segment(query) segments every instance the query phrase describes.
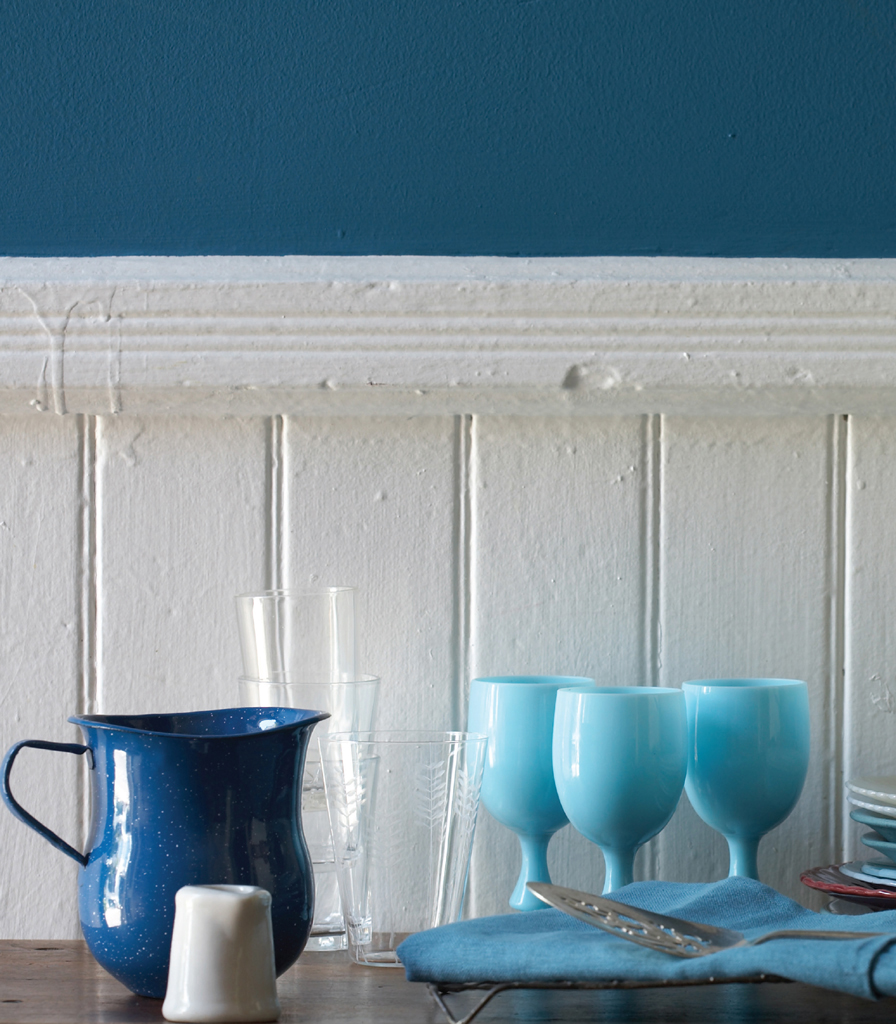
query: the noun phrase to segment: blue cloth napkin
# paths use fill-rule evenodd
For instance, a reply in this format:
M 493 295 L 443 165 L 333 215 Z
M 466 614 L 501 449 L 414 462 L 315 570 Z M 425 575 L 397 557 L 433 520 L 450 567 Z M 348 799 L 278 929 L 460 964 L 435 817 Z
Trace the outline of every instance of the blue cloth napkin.
M 896 910 L 847 917 L 819 914 L 806 909 L 756 880 L 729 878 L 709 885 L 660 882 L 635 883 L 613 893 L 613 899 L 641 908 L 697 922 L 735 929 L 752 938 L 777 929 L 806 929 L 884 932 L 882 936 L 840 941 L 780 939 L 754 947 L 735 948 L 695 959 L 682 959 L 643 947 L 592 927 L 554 909 L 550 909 L 469 920 L 414 934 L 397 948 L 409 980 L 449 984 L 488 982 L 608 982 L 621 979 L 653 983 L 751 977 L 767 973 L 868 998 L 896 994 Z

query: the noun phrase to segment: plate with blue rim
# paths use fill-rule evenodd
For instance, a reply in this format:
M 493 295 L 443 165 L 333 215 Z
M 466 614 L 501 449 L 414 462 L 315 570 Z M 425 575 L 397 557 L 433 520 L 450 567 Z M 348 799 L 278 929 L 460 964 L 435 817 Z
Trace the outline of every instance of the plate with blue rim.
M 850 817 L 856 821 L 872 828 L 881 836 L 884 841 L 891 843 L 896 843 L 896 821 L 892 818 L 882 817 L 864 810 L 855 809 L 850 812 Z
M 889 888 L 896 897 L 896 866 L 887 861 L 854 861 L 838 866 L 842 874 L 870 886 L 884 886 Z
M 896 873 L 896 843 L 887 841 L 880 837 L 875 833 L 867 833 L 861 837 L 861 842 L 867 846 L 888 858 L 891 863 L 890 866 Z

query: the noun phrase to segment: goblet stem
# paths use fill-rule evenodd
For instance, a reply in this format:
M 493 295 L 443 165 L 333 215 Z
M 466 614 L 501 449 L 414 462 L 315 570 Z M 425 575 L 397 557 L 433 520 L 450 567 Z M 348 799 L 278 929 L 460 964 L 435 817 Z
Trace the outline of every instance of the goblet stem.
M 547 862 L 547 851 L 551 836 L 518 834 L 522 853 L 522 864 L 518 881 L 509 901 L 510 907 L 521 912 L 545 908 L 545 903 L 525 888 L 528 881 L 551 883 Z
M 633 866 L 635 849 L 610 849 L 601 847 L 605 863 L 605 880 L 602 893 L 607 894 L 633 882 Z
M 757 861 L 759 838 L 752 838 L 726 837 L 728 843 L 730 856 L 728 877 L 740 876 L 759 880 Z

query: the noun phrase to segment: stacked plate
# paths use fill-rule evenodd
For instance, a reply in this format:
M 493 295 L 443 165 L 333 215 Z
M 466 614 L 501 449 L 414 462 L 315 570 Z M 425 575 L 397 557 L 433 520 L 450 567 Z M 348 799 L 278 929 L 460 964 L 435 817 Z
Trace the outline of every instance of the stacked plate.
M 861 836 L 861 842 L 872 851 L 883 856 L 865 860 L 858 860 L 845 864 L 813 869 L 802 874 L 801 879 L 807 885 L 843 899 L 865 904 L 875 909 L 896 909 L 896 776 L 870 776 L 847 781 L 847 800 L 853 807 L 850 818 L 873 829 Z
M 861 841 L 871 849 L 884 855 L 884 860 L 865 862 L 871 876 L 888 880 L 896 886 L 896 776 L 871 776 L 846 782 L 847 800 L 855 807 L 850 815 L 853 819 L 874 829 L 861 837 Z
M 896 842 L 896 776 L 869 776 L 846 782 L 847 800 L 856 807 L 869 812 L 880 820 L 886 829 L 890 830 Z M 863 821 L 862 817 L 854 820 Z

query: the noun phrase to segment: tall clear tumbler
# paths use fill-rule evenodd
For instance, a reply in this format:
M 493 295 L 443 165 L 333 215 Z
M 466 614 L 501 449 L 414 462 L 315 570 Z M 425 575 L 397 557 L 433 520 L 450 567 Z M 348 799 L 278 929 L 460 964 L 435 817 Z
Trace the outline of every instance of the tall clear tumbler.
M 328 817 L 318 744 L 313 739 L 308 748 L 302 783 L 302 825 L 314 866 L 315 898 L 312 930 L 306 948 L 309 952 L 346 949 L 345 927 L 336 874 L 335 856 Z M 373 724 L 380 680 L 373 676 L 363 676 L 350 682 L 304 684 L 260 681 L 243 677 L 239 682 L 241 705 L 251 707 L 291 707 L 330 711 L 331 718 L 316 726 L 315 737 L 332 732 L 355 734 L 369 731 Z
M 355 736 L 331 733 L 320 738 L 327 802 L 335 846 L 337 874 L 348 934 L 348 951 L 354 962 L 374 966 L 399 966 L 396 947 L 408 934 L 456 921 L 461 915 L 477 813 L 487 737 L 463 732 L 386 732 Z
M 264 681 L 323 683 L 354 680 L 357 674 L 356 657 L 355 589 L 350 587 L 320 587 L 301 590 L 274 590 L 239 595 L 236 599 L 244 677 Z
M 274 590 L 236 597 L 244 675 L 240 680 L 240 702 L 245 706 L 285 706 L 329 711 L 332 717 L 322 725 L 325 731 L 358 732 L 373 729 L 379 679 L 357 673 L 354 589 L 349 587 L 322 587 L 303 590 Z M 310 743 L 302 785 L 302 823 L 314 866 L 316 894 L 312 932 L 306 947 L 311 952 L 346 948 L 345 930 L 334 869 L 334 856 L 326 809 L 317 742 Z

